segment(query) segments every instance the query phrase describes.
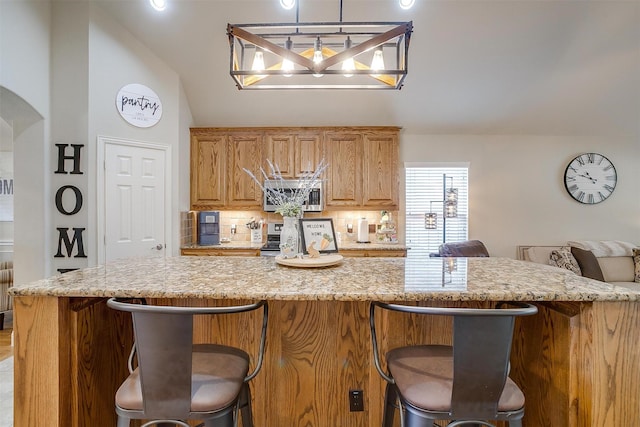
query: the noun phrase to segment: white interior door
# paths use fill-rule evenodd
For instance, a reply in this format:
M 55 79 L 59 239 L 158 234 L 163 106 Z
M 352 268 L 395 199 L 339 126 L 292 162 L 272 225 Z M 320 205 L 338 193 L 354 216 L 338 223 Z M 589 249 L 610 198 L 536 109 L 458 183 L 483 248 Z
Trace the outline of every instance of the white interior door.
M 164 256 L 166 250 L 167 228 L 165 223 L 168 219 L 167 210 L 168 201 L 166 193 L 168 170 L 168 147 L 156 146 L 148 144 L 106 139 L 104 145 L 104 258 L 106 262 L 116 259 L 140 256 Z

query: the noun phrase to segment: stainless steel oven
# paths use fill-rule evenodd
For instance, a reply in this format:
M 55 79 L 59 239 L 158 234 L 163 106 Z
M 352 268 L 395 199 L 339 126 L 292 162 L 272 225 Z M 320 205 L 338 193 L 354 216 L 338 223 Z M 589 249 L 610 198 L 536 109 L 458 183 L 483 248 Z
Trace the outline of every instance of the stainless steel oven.
M 267 223 L 267 240 L 265 244 L 261 247 L 260 254 L 262 256 L 275 256 L 279 255 L 280 251 L 279 245 L 280 243 L 280 236 L 283 225 L 283 223 Z
M 322 183 L 318 182 L 310 191 L 308 196 L 304 203 L 302 208 L 304 212 L 321 212 L 323 209 L 323 192 Z M 265 188 L 276 188 L 283 193 L 288 196 L 299 190 L 303 187 L 304 183 L 298 180 L 266 180 L 264 183 Z M 275 212 L 278 207 L 276 206 L 266 190 L 264 193 L 263 207 L 265 212 Z

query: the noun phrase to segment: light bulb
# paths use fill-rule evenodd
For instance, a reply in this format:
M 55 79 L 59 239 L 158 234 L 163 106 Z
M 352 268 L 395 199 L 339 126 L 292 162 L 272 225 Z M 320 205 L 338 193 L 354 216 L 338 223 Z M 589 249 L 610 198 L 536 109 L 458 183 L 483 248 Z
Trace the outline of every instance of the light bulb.
M 401 8 L 406 10 L 411 8 L 415 4 L 415 0 L 399 0 L 399 4 Z
M 265 68 L 263 52 L 260 50 L 256 50 L 254 57 L 254 59 L 252 65 L 252 70 L 255 71 L 261 71 Z
M 283 58 L 281 69 L 283 71 L 292 71 L 294 68 L 294 64 L 289 59 Z M 291 50 L 293 46 L 293 44 L 290 38 L 285 42 L 285 47 L 287 50 Z M 293 73 L 285 73 L 284 76 L 287 77 L 291 77 Z
M 382 48 L 378 47 L 374 52 L 371 64 L 371 70 L 377 71 L 385 69 L 385 67 L 383 55 Z M 379 74 L 371 74 L 374 76 L 379 76 Z
M 287 10 L 288 10 L 292 9 L 295 5 L 295 0 L 280 0 L 280 3 L 283 8 Z
M 355 63 L 353 58 L 350 58 L 344 61 L 343 60 L 342 70 L 345 71 L 353 71 L 355 68 Z M 354 75 L 351 73 L 345 73 L 344 76 L 347 77 L 351 77 Z
M 150 0 L 150 3 L 153 8 L 158 11 L 162 11 L 166 9 L 166 1 L 164 0 Z
M 353 57 L 351 57 L 344 61 L 343 60 L 342 69 L 344 71 L 351 71 L 355 70 L 355 63 Z M 348 36 L 344 43 L 344 46 L 345 50 L 351 48 L 352 43 L 349 37 Z M 345 73 L 344 76 L 346 77 L 350 77 L 354 75 L 351 73 Z
M 322 48 L 322 43 L 319 37 L 315 40 L 314 47 L 313 63 L 317 64 L 323 61 Z M 321 77 L 324 75 L 320 73 L 314 73 L 313 76 L 316 77 Z

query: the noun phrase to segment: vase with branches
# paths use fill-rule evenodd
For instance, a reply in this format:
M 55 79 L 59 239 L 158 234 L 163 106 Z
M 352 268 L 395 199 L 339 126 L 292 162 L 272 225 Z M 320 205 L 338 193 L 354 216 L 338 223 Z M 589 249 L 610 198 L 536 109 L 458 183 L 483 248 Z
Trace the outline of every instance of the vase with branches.
M 282 175 L 280 168 L 267 159 L 269 169 L 268 173 L 261 166 L 258 176 L 248 169 L 243 169 L 260 187 L 270 202 L 277 207 L 275 212 L 281 214 L 284 220 L 284 224 L 281 236 L 281 254 L 286 257 L 298 256 L 298 250 L 299 232 L 297 228 L 297 220 L 302 217 L 304 203 L 309 199 L 309 194 L 322 180 L 321 176 L 328 165 L 323 158 L 313 172 L 305 173 L 296 179 L 298 184 L 295 189 L 284 184 L 286 180 Z M 270 181 L 270 185 L 265 185 L 266 181 Z

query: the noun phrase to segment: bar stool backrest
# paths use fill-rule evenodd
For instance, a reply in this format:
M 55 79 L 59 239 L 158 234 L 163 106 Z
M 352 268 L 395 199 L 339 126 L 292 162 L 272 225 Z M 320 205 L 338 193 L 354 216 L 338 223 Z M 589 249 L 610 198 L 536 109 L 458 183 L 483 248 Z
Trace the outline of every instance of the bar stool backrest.
M 514 322 L 514 315 L 459 315 L 454 315 L 453 350 L 454 370 L 452 400 L 452 417 L 457 418 L 467 418 L 472 417 L 494 419 L 497 413 L 497 406 L 507 378 L 512 341 Z
M 148 418 L 159 419 L 188 419 L 191 410 L 193 335 L 193 323 L 195 315 L 240 313 L 255 310 L 263 306 L 264 312 L 259 355 L 254 372 L 245 378 L 245 382 L 253 378 L 261 367 L 265 342 L 267 315 L 267 307 L 264 301 L 253 304 L 225 307 L 185 307 L 149 305 L 111 298 L 106 304 L 113 309 L 130 312 L 133 320 L 136 353 L 143 398 L 144 413 Z M 225 351 L 237 350 L 229 348 Z
M 498 403 L 504 388 L 509 371 L 509 364 L 514 326 L 516 317 L 534 314 L 538 311 L 534 305 L 523 303 L 499 303 L 496 308 L 463 308 L 414 306 L 373 302 L 370 308 L 370 324 L 374 355 L 374 360 L 377 370 L 384 379 L 393 384 L 395 380 L 382 371 L 377 345 L 374 316 L 376 307 L 401 312 L 428 315 L 453 316 L 453 383 L 450 419 L 497 419 Z
M 155 418 L 180 419 L 187 418 L 190 411 L 191 399 L 193 320 L 193 314 L 178 314 L 134 311 L 132 312 L 141 387 L 144 398 L 144 412 Z

